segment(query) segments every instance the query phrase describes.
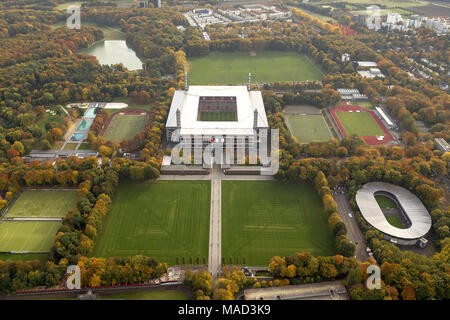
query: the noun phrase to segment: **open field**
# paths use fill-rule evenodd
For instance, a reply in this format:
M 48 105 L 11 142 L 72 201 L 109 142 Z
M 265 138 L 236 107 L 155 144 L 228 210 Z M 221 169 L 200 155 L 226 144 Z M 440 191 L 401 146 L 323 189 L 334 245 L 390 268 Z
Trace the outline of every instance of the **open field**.
M 134 103 L 131 97 L 117 97 L 112 100 L 112 102 L 117 103 L 125 103 L 129 105 L 125 108 L 121 109 L 104 109 L 109 113 L 107 114 L 111 115 L 118 112 L 125 111 L 129 109 L 142 109 L 147 111 L 151 111 L 152 105 L 150 104 L 142 104 Z
M 210 181 L 159 181 L 155 183 L 124 183 L 119 186 L 115 194 L 111 209 L 104 221 L 103 228 L 98 237 L 94 248 L 93 255 L 99 257 L 122 256 L 129 256 L 140 254 L 154 257 L 171 265 L 176 264 L 177 258 L 180 265 L 184 258 L 187 265 L 192 257 L 194 264 L 198 258 L 202 264 L 204 259 L 208 260 L 210 197 Z
M 141 115 L 137 114 L 117 114 L 114 115 L 105 132 L 103 136 L 109 140 L 113 140 L 122 141 L 125 139 L 131 139 L 139 132 L 144 128 L 148 120 L 148 115 L 146 114 Z
M 395 201 L 388 197 L 384 196 L 378 196 L 380 195 L 376 196 L 375 197 L 375 198 L 380 208 L 397 208 L 397 203 L 396 205 Z
M 44 253 L 42 254 L 0 254 L 0 260 L 7 261 L 7 260 L 16 261 L 34 260 L 38 260 L 42 262 L 43 262 L 47 261 L 48 257 L 48 253 Z
M 62 222 L 21 221 L 19 222 L 11 221 L 5 221 L 0 224 L 0 252 L 20 251 L 37 252 L 48 252 L 53 244 L 56 233 Z
M 138 292 L 130 293 L 118 294 L 99 296 L 99 299 L 106 300 L 111 299 L 118 300 L 116 299 L 123 300 L 187 300 L 188 298 L 184 293 L 178 290 L 154 290 L 156 291 Z
M 19 196 L 8 211 L 6 217 L 65 217 L 69 210 L 75 208 L 78 197 L 77 196 L 76 190 L 71 191 L 55 190 L 24 190 Z
M 369 113 L 365 112 L 337 112 L 337 115 L 344 128 L 349 135 L 355 134 L 359 136 L 380 136 L 385 135 L 383 131 L 373 119 Z
M 396 216 L 386 216 L 386 219 L 391 225 L 400 229 L 404 229 L 403 225 L 400 219 Z
M 208 56 L 192 58 L 189 62 L 189 84 L 203 85 L 214 84 L 218 85 L 237 84 L 246 84 L 248 81 L 248 73 L 252 73 L 252 82 L 264 82 L 291 81 L 322 80 L 322 73 L 311 63 L 305 55 L 292 52 L 265 51 L 263 52 L 257 52 L 256 56 L 252 56 L 247 52 L 232 52 L 228 53 L 218 52 L 211 52 Z
M 312 187 L 306 183 L 290 184 L 268 181 L 222 181 L 222 256 L 226 264 L 236 263 L 254 266 L 267 266 L 271 257 L 289 255 L 299 252 L 308 252 L 315 256 L 322 255 L 332 255 L 335 251 L 334 240 L 328 227 L 327 216 L 323 209 L 321 200 Z
M 237 121 L 237 112 L 227 112 L 223 111 L 225 112 L 200 112 L 198 118 L 199 121 Z
M 291 131 L 291 134 L 296 137 L 299 143 L 308 143 L 314 141 L 327 141 L 331 139 L 331 136 L 326 124 L 322 115 L 286 115 L 289 124 L 288 126 Z

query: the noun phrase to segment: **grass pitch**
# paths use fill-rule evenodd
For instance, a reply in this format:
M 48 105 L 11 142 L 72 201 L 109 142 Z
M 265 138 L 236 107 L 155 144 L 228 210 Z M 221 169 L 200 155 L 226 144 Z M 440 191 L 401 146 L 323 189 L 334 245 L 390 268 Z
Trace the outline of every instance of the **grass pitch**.
M 198 116 L 200 122 L 201 121 L 237 121 L 237 112 L 200 112 Z
M 19 222 L 11 221 L 5 221 L 0 224 L 0 252 L 18 251 L 39 252 L 48 252 L 54 243 L 54 237 L 62 222 L 21 221 Z
M 383 131 L 374 120 L 371 115 L 367 112 L 336 112 L 337 116 L 342 124 L 344 128 L 349 135 L 355 134 L 359 136 L 383 136 L 385 135 Z
M 217 85 L 236 84 L 246 84 L 248 81 L 248 73 L 252 73 L 252 83 L 259 82 L 295 81 L 320 80 L 323 78 L 322 74 L 316 66 L 311 63 L 305 55 L 292 52 L 264 51 L 252 56 L 247 52 L 232 52 L 228 53 L 220 52 L 213 52 L 206 56 L 194 58 L 190 60 L 189 75 L 189 82 L 192 84 L 202 85 L 213 84 Z
M 312 187 L 306 183 L 290 184 L 268 181 L 222 181 L 222 256 L 226 264 L 235 263 L 237 257 L 240 264 L 245 264 L 253 266 L 267 266 L 271 257 L 289 255 L 299 252 L 308 252 L 315 256 L 322 255 L 328 256 L 335 253 L 334 240 L 328 227 L 327 215 L 324 211 L 320 198 Z
M 131 139 L 144 128 L 148 120 L 148 114 L 142 115 L 123 114 L 125 115 L 116 114 L 109 125 L 105 132 L 104 137 L 109 140 L 115 140 L 122 141 L 125 139 Z
M 182 263 L 184 258 L 187 265 L 191 258 L 195 264 L 198 256 L 201 264 L 205 258 L 208 262 L 210 201 L 210 181 L 160 181 L 151 184 L 139 183 L 121 184 L 115 194 L 111 209 L 106 218 L 102 229 L 96 241 L 93 256 L 101 257 L 122 256 L 131 256 L 139 254 L 155 257 L 161 261 L 171 264 Z
M 55 190 L 24 190 L 19 196 L 8 211 L 6 217 L 65 217 L 69 211 L 71 209 L 75 208 L 78 198 L 76 190 L 71 191 Z
M 331 136 L 324 119 L 322 115 L 286 115 L 291 133 L 292 135 L 296 137 L 299 143 L 308 143 L 314 141 L 327 141 L 331 139 Z

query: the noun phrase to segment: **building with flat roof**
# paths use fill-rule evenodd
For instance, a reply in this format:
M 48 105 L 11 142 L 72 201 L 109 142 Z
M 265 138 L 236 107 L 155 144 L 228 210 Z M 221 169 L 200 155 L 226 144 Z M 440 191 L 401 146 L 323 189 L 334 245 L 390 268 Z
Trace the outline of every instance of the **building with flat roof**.
M 364 219 L 374 228 L 382 232 L 385 238 L 393 243 L 404 245 L 415 245 L 428 233 L 432 225 L 431 217 L 428 211 L 419 198 L 405 188 L 390 183 L 382 182 L 369 182 L 356 192 L 356 202 Z M 383 212 L 375 198 L 378 195 L 386 196 L 391 199 L 396 203 L 402 217 L 407 223 L 406 227 L 402 229 L 395 227 L 388 222 Z

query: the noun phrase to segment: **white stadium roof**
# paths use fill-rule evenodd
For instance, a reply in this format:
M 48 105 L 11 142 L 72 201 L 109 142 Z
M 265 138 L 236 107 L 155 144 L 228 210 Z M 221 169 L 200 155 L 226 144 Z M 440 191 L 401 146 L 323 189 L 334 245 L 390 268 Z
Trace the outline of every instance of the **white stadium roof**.
M 391 236 L 402 239 L 417 239 L 425 235 L 430 230 L 432 223 L 430 215 L 421 201 L 413 194 L 409 191 L 399 186 L 393 184 L 382 182 L 371 182 L 364 185 L 361 189 L 357 191 L 356 200 L 358 206 L 365 220 L 372 226 L 382 232 Z M 376 192 L 386 192 L 394 195 L 408 217 L 411 223 L 410 227 L 406 229 L 397 228 L 391 225 L 386 219 L 382 211 L 375 198 Z
M 262 96 L 260 91 L 248 91 L 246 86 L 197 86 L 193 85 L 189 87 L 187 92 L 183 90 L 177 90 L 174 95 L 167 120 L 166 127 L 171 128 L 177 128 L 176 110 L 180 109 L 181 135 L 202 135 L 252 135 L 254 132 L 253 128 L 254 110 L 257 109 L 258 113 L 258 121 L 257 126 L 260 128 L 268 128 L 268 124 L 264 107 Z M 237 121 L 197 121 L 198 114 L 199 98 L 202 96 L 231 96 L 236 97 Z

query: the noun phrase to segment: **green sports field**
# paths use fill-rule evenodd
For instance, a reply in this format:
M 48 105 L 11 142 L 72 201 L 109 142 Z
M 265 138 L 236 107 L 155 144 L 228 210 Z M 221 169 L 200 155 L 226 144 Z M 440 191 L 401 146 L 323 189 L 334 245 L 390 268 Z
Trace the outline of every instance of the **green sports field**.
M 213 84 L 217 85 L 238 84 L 246 84 L 248 81 L 248 73 L 252 73 L 252 82 L 263 82 L 292 81 L 321 80 L 323 76 L 316 66 L 311 63 L 305 55 L 300 54 L 293 52 L 266 51 L 262 52 L 257 52 L 255 56 L 251 56 L 249 52 L 232 52 L 228 53 L 220 52 L 213 52 L 206 56 L 193 58 L 189 61 L 189 83 L 196 85 L 204 85 Z
M 404 227 L 399 217 L 395 216 L 386 216 L 387 221 L 393 226 L 398 228 L 400 229 L 404 229 Z
M 187 265 L 192 257 L 194 264 L 198 256 L 201 264 L 205 258 L 208 262 L 210 199 L 210 181 L 159 181 L 155 183 L 131 183 L 121 184 L 115 194 L 111 209 L 104 221 L 103 228 L 96 241 L 93 256 L 99 257 L 144 255 L 151 256 L 173 265 L 178 257 L 178 263 L 182 264 L 182 258 Z
M 53 244 L 56 233 L 62 222 L 19 221 L 21 222 L 11 221 L 5 221 L 0 224 L 0 252 L 18 251 L 39 252 L 48 252 Z
M 321 200 L 312 187 L 305 183 L 291 184 L 269 181 L 222 181 L 222 256 L 226 264 L 235 263 L 237 257 L 240 264 L 246 264 L 252 266 L 267 266 L 271 257 L 289 255 L 299 252 L 308 252 L 316 256 L 322 255 L 326 256 L 335 253 L 334 240 L 328 228 L 327 215 L 323 209 Z
M 395 201 L 388 197 L 380 195 L 376 195 L 375 198 L 380 208 L 397 208 L 397 205 Z
M 75 208 L 78 197 L 76 190 L 71 191 L 55 190 L 24 190 L 19 196 L 8 211 L 6 217 L 62 217 L 66 216 L 69 210 Z
M 134 137 L 138 133 L 143 130 L 148 120 L 148 115 L 146 114 L 141 115 L 127 114 L 119 115 L 121 114 L 116 114 L 107 128 L 105 134 L 103 135 L 106 139 L 111 140 L 123 141 L 125 139 L 130 139 Z
M 383 131 L 374 120 L 370 114 L 366 112 L 336 112 L 337 116 L 342 124 L 344 128 L 349 135 L 355 134 L 359 136 L 385 136 Z
M 330 133 L 325 123 L 325 121 L 322 115 L 286 115 L 291 133 L 292 135 L 296 137 L 299 143 L 308 143 L 314 141 L 327 141 L 331 139 Z
M 200 122 L 201 121 L 237 121 L 237 112 L 227 112 L 223 111 L 225 112 L 200 112 L 198 116 Z

